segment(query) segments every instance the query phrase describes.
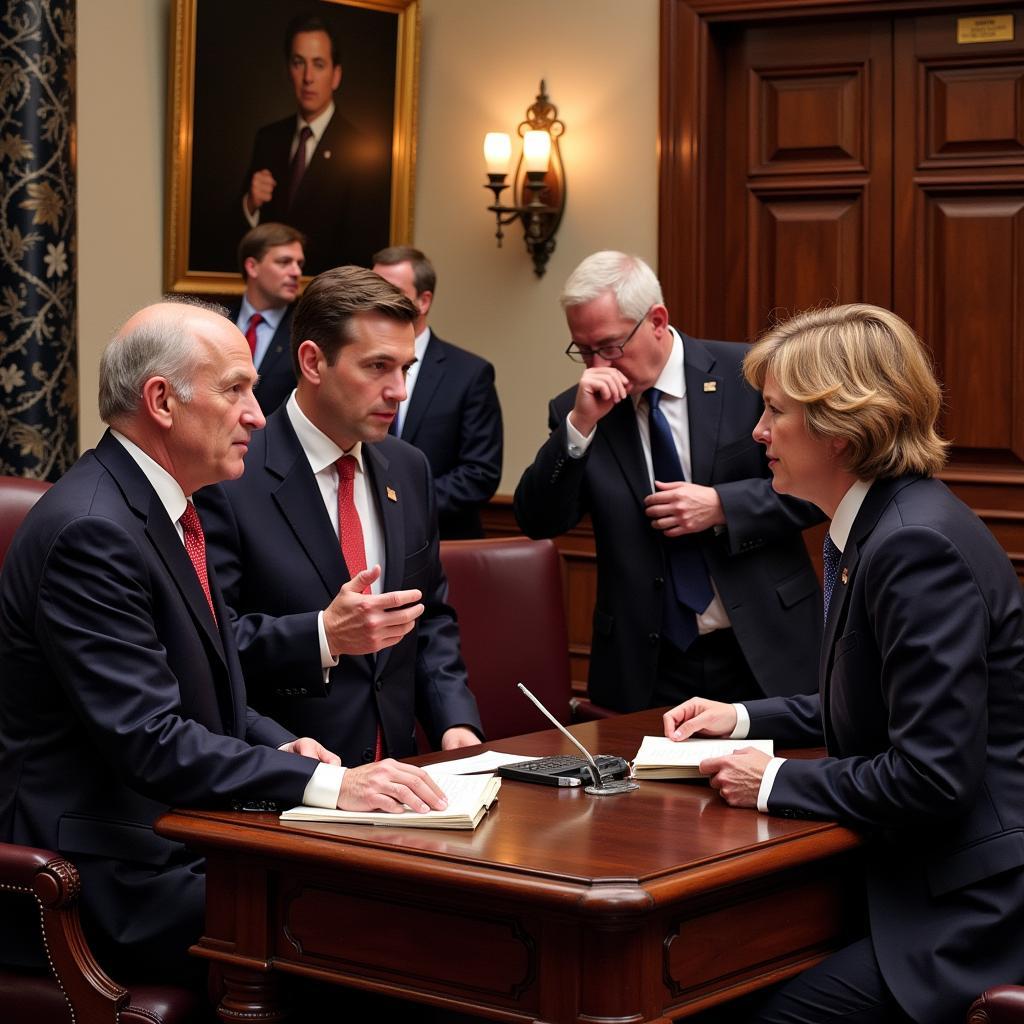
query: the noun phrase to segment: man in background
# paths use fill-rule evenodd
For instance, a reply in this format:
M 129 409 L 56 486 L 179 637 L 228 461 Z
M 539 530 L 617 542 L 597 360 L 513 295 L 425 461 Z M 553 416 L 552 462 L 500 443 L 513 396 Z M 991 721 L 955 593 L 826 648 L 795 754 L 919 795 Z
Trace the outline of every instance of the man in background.
M 199 487 L 240 475 L 249 441 L 265 422 L 251 391 L 256 376 L 245 340 L 219 309 L 163 302 L 133 315 L 105 350 L 100 367 L 100 415 L 110 425 L 94 451 L 87 452 L 36 504 L 11 543 L 0 580 L 0 840 L 58 850 L 75 862 L 82 879 L 83 919 L 107 969 L 121 978 L 192 980 L 204 968 L 185 954 L 202 930 L 205 895 L 204 863 L 193 852 L 154 833 L 152 822 L 172 805 L 250 806 L 265 810 L 305 803 L 323 807 L 396 809 L 404 791 L 418 810 L 444 805 L 425 773 L 393 762 L 345 770 L 335 754 L 249 709 L 227 608 L 207 564 L 203 527 L 190 498 Z
M 569 277 L 561 297 L 571 339 L 565 354 L 585 366 L 578 385 L 555 398 L 549 405 L 550 436 L 524 474 L 515 493 L 515 512 L 521 528 L 532 537 L 551 537 L 569 530 L 589 513 L 595 534 L 598 576 L 589 677 L 590 698 L 622 712 L 677 703 L 710 689 L 719 701 L 816 691 L 821 630 L 820 591 L 800 530 L 824 517 L 812 505 L 774 493 L 765 452 L 750 436 L 763 408 L 760 396 L 742 379 L 741 363 L 748 346 L 691 338 L 671 327 L 657 276 L 640 258 L 606 250 L 586 258 Z
M 305 260 L 304 253 L 305 239 L 301 232 L 285 224 L 266 222 L 246 232 L 238 247 L 238 260 L 245 287 L 244 295 L 230 309 L 229 316 L 246 338 L 259 376 L 254 393 L 264 415 L 271 413 L 288 397 L 295 385 L 290 346 L 290 333 L 293 305 L 298 295 Z
M 393 246 L 375 253 L 373 271 L 395 286 L 412 301 L 417 310 L 415 348 L 416 361 L 410 369 L 406 381 L 407 398 L 401 402 L 392 432 L 426 453 L 434 477 L 441 539 L 483 537 L 480 509 L 496 492 L 501 477 L 503 446 L 502 415 L 494 384 L 494 368 L 489 362 L 436 336 L 427 323 L 436 287 L 436 272 L 422 251 L 409 246 Z
M 433 744 L 448 749 L 480 742 L 480 720 L 460 655 L 458 634 L 440 561 L 432 479 L 425 455 L 387 433 L 405 393 L 404 376 L 414 359 L 415 306 L 396 289 L 365 268 L 341 266 L 312 280 L 295 310 L 291 339 L 297 389 L 253 439 L 245 476 L 207 490 L 200 496 L 213 564 L 231 612 L 245 678 L 255 707 L 334 746 L 348 765 L 414 754 L 417 718 Z
M 343 77 L 337 41 L 327 23 L 317 14 L 301 13 L 290 22 L 285 36 L 285 57 L 297 107 L 296 114 L 261 128 L 257 133 L 241 199 L 242 211 L 249 228 L 270 220 L 290 224 L 306 236 L 307 272 L 315 274 L 335 265 L 369 262 L 369 255 L 388 240 L 390 213 L 390 152 L 336 109 L 334 97 Z

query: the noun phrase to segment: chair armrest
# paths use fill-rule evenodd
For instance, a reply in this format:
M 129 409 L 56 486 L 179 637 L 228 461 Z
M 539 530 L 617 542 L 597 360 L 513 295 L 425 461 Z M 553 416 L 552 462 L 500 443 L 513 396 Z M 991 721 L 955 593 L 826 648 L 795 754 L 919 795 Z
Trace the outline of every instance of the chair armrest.
M 1013 985 L 994 986 L 986 991 L 971 1005 L 967 1019 L 969 1024 L 1021 1024 L 1024 1020 L 1024 987 Z
M 80 889 L 80 879 L 76 867 L 60 854 L 47 850 L 0 842 L 0 888 L 23 893 L 36 899 L 40 908 L 42 934 L 49 967 L 70 1005 L 74 1007 L 80 1019 L 114 1021 L 129 1002 L 129 992 L 111 980 L 93 956 L 81 928 L 77 900 Z
M 620 713 L 611 709 L 594 704 L 588 698 L 574 697 L 570 700 L 571 715 L 574 722 L 581 722 L 602 720 L 618 716 Z
M 65 858 L 53 851 L 7 843 L 0 843 L 0 886 L 32 892 L 46 908 L 59 908 L 74 902 L 78 896 L 80 884 L 77 869 Z

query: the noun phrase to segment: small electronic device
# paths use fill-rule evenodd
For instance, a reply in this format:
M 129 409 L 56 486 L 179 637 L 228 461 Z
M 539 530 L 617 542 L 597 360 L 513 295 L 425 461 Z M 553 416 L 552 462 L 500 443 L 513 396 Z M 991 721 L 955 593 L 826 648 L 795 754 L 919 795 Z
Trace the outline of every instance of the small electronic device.
M 619 794 L 637 790 L 639 786 L 630 776 L 628 763 L 619 757 L 608 755 L 599 755 L 596 759 L 520 681 L 516 686 L 560 732 L 579 750 L 583 757 L 579 758 L 574 756 L 545 758 L 531 762 L 527 765 L 517 762 L 498 770 L 506 777 L 524 779 L 528 781 L 548 781 L 539 765 L 545 762 L 584 762 L 576 767 L 574 774 L 567 776 L 557 772 L 552 776 L 556 779 L 577 777 L 585 785 L 584 792 L 590 795 L 601 796 Z M 514 776 L 508 774 L 508 768 L 522 768 L 522 774 Z M 574 785 L 574 783 L 555 781 L 553 785 Z
M 517 762 L 499 767 L 497 771 L 500 776 L 510 779 L 563 787 L 573 787 L 582 785 L 584 781 L 591 782 L 592 771 L 585 758 L 572 755 L 555 755 L 527 761 Z M 623 758 L 609 755 L 598 755 L 594 758 L 600 774 L 600 781 L 628 777 L 629 765 Z

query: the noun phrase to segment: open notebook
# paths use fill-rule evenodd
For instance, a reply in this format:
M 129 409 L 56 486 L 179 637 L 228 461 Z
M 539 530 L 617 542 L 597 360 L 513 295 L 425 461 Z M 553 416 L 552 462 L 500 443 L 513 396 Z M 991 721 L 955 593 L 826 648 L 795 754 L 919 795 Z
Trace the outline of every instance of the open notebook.
M 467 775 L 446 775 L 438 777 L 438 782 L 448 798 L 447 810 L 419 813 L 409 810 L 399 813 L 353 811 L 297 806 L 280 814 L 281 822 L 333 822 L 347 824 L 369 824 L 393 827 L 409 827 L 455 829 L 475 829 L 497 796 L 502 780 L 494 775 L 479 776 Z
M 645 736 L 634 759 L 634 776 L 638 779 L 690 779 L 701 778 L 698 766 L 703 759 L 723 756 L 744 748 L 753 747 L 770 755 L 774 754 L 773 741 L 760 739 L 689 739 L 677 742 L 662 736 Z

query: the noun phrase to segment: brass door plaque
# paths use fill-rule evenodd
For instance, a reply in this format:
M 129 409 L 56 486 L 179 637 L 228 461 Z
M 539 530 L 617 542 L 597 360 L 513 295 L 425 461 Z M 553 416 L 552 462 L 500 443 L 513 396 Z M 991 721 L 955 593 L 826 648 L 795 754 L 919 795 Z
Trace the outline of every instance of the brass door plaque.
M 957 44 L 985 43 L 1003 41 L 1012 41 L 1014 37 L 1014 16 L 1010 14 L 975 17 L 963 17 L 957 18 Z

